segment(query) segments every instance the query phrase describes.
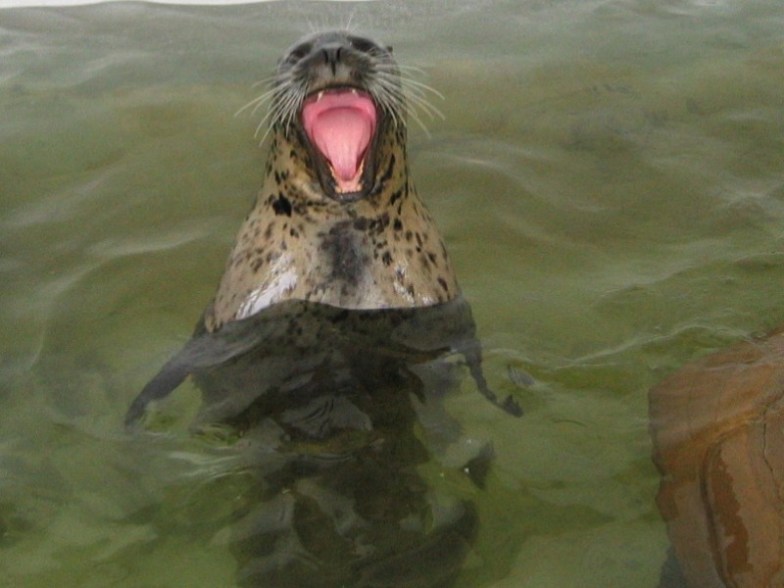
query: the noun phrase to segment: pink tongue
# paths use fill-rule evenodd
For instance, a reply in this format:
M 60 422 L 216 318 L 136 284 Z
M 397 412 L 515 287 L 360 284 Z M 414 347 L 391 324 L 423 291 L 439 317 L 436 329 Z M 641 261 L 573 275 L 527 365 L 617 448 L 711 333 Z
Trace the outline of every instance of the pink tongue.
M 360 163 L 373 135 L 376 119 L 375 108 L 372 101 L 366 96 L 348 91 L 334 91 L 323 94 L 321 98 L 307 101 L 303 109 L 303 121 L 305 129 L 311 140 L 329 161 L 341 191 L 355 191 L 360 189 L 358 180 L 361 172 Z

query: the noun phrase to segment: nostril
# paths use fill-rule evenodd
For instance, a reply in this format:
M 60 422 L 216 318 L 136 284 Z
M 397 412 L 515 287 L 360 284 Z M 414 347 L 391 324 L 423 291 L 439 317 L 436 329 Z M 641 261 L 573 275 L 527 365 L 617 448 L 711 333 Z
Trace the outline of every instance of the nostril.
M 325 64 L 329 66 L 332 72 L 333 76 L 336 75 L 336 69 L 337 65 L 340 60 L 341 56 L 341 46 L 335 47 L 328 47 L 322 50 L 324 58 Z

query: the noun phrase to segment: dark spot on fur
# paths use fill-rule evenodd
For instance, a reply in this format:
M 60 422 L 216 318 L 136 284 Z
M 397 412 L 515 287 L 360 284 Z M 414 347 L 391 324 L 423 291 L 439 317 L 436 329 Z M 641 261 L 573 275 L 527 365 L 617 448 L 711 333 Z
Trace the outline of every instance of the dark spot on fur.
M 382 258 L 382 262 L 383 262 L 385 266 L 389 266 L 392 262 L 392 257 L 390 252 L 388 251 L 387 251 L 383 254 Z
M 447 293 L 449 292 L 448 286 L 445 280 L 441 277 L 440 276 L 437 280 L 442 289 Z
M 395 155 L 393 153 L 390 157 L 389 163 L 384 173 L 377 183 L 373 192 L 375 194 L 377 194 L 384 190 L 386 184 L 392 176 L 394 168 L 396 161 Z
M 403 224 L 400 218 L 396 218 L 393 224 L 393 227 L 395 231 L 399 231 L 403 229 Z
M 273 209 L 276 215 L 285 215 L 290 217 L 292 213 L 292 206 L 290 201 L 281 193 L 276 200 L 272 203 Z
M 325 251 L 331 259 L 332 268 L 332 279 L 353 287 L 357 286 L 366 266 L 369 261 L 368 256 L 362 252 L 355 242 L 352 233 L 348 230 L 350 221 L 336 223 L 330 230 L 328 234 L 323 234 L 321 249 Z
M 365 231 L 371 223 L 366 217 L 360 217 L 355 219 L 353 225 L 356 230 L 361 231 Z

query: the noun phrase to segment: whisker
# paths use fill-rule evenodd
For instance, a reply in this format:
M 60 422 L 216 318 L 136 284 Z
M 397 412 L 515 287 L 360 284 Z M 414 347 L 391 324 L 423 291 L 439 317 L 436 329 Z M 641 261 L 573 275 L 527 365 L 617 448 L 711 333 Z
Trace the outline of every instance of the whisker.
M 401 83 L 408 86 L 417 88 L 419 90 L 430 93 L 434 95 L 443 100 L 445 99 L 444 95 L 440 92 L 431 86 L 422 82 L 409 78 L 405 77 L 401 77 Z
M 443 119 L 445 118 L 442 112 L 426 98 L 425 94 L 416 86 L 412 87 L 404 83 L 402 89 L 391 76 L 379 76 L 378 81 L 385 93 L 393 97 L 396 102 L 401 103 L 409 101 L 414 108 L 421 111 L 432 119 L 437 118 Z M 444 100 L 443 95 L 438 95 Z
M 402 97 L 382 88 L 382 91 L 378 92 L 374 95 L 376 99 L 385 111 L 389 113 L 393 118 L 395 125 L 399 124 L 399 113 L 404 110 L 405 104 L 404 100 L 401 99 Z
M 390 115 L 393 121 L 393 124 L 396 128 L 401 122 L 399 115 L 399 111 L 398 104 L 393 104 L 389 102 L 386 98 L 381 98 L 383 99 L 379 99 L 382 109 Z
M 261 138 L 258 143 L 259 147 L 261 147 L 273 128 L 273 125 L 267 125 L 267 127 Z M 261 125 L 259 128 L 258 126 L 256 133 L 254 134 L 254 138 L 258 137 L 258 133 L 261 129 Z
M 274 111 L 273 110 L 269 110 L 260 121 L 258 125 L 254 134 L 254 137 L 258 137 L 258 134 L 268 121 L 270 121 Z M 272 127 L 272 124 L 267 124 L 268 130 Z M 263 143 L 263 137 L 262 140 Z M 265 135 L 266 137 L 266 132 Z
M 284 128 L 288 128 L 293 122 L 304 95 L 304 90 L 296 84 L 294 75 L 288 72 L 285 74 L 272 76 L 273 86 L 238 111 L 237 115 L 253 106 L 251 115 L 255 115 L 258 110 L 266 104 L 269 108 L 258 124 L 254 136 L 258 137 L 265 125 L 266 129 L 261 139 L 260 144 L 264 141 L 276 124 L 280 123 Z
M 440 92 L 431 86 L 408 75 L 402 75 L 402 72 L 408 70 L 422 75 L 426 75 L 425 71 L 414 66 L 410 66 L 400 65 L 396 66 L 384 63 L 385 64 L 378 64 L 376 67 L 378 73 L 390 78 L 399 79 L 402 84 L 412 86 L 433 94 L 444 100 L 444 96 Z
M 423 112 L 428 115 L 431 119 L 436 118 L 443 120 L 445 119 L 444 114 L 437 108 L 428 102 L 417 97 L 410 97 L 410 100 L 415 107 Z
M 246 104 L 233 114 L 237 116 L 243 112 L 252 107 L 251 115 L 255 115 L 258 110 L 263 104 L 271 99 L 278 93 L 285 92 L 286 87 L 293 83 L 292 75 L 282 75 L 276 74 L 265 79 L 253 85 L 254 87 L 261 83 L 270 84 L 268 83 L 273 82 L 272 86 L 261 94 Z
M 426 71 L 422 68 L 415 66 L 403 64 L 397 64 L 396 67 L 402 71 L 407 71 L 415 73 L 424 76 L 428 75 Z
M 246 104 L 234 113 L 234 117 L 238 116 L 251 107 L 254 107 L 250 114 L 255 115 L 259 108 L 262 106 L 272 98 L 274 93 L 272 92 L 266 92 Z
M 260 86 L 269 84 L 279 78 L 279 74 L 275 73 L 253 83 L 250 87 L 254 89 Z
M 432 136 L 429 130 L 416 113 L 416 111 L 412 109 L 409 114 L 414 120 L 417 124 L 424 132 L 429 140 Z
M 351 32 L 352 30 L 352 21 L 356 12 L 356 8 L 349 13 L 347 21 L 344 28 L 347 32 Z

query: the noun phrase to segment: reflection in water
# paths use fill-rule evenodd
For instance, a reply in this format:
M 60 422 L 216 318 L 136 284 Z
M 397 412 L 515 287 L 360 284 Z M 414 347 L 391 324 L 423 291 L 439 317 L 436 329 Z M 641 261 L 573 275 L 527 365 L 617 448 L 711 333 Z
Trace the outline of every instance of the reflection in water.
M 780 331 L 764 340 L 745 342 L 687 366 L 654 388 L 650 396 L 651 427 L 655 445 L 655 459 L 662 474 L 658 505 L 666 521 L 673 548 L 673 557 L 662 581 L 662 588 L 681 586 L 705 588 L 742 587 L 755 588 L 784 586 L 784 384 L 784 332 Z
M 252 460 L 256 481 L 237 513 L 232 545 L 239 564 L 239 580 L 242 586 L 368 586 L 425 587 L 450 585 L 476 536 L 478 521 L 474 506 L 467 500 L 441 495 L 429 486 L 416 469 L 459 436 L 459 427 L 441 409 L 439 399 L 457 380 L 455 351 L 465 358 L 479 390 L 513 415 L 521 412 L 511 397 L 499 403 L 482 378 L 479 349 L 468 304 L 462 298 L 440 306 L 402 310 L 352 311 L 299 301 L 280 303 L 249 319 L 230 323 L 215 334 L 200 332 L 147 385 L 128 411 L 128 425 L 138 421 L 150 401 L 166 396 L 191 372 L 204 394 L 199 424 L 230 423 L 258 448 Z M 464 464 L 465 473 L 481 488 L 491 453 L 487 447 Z

